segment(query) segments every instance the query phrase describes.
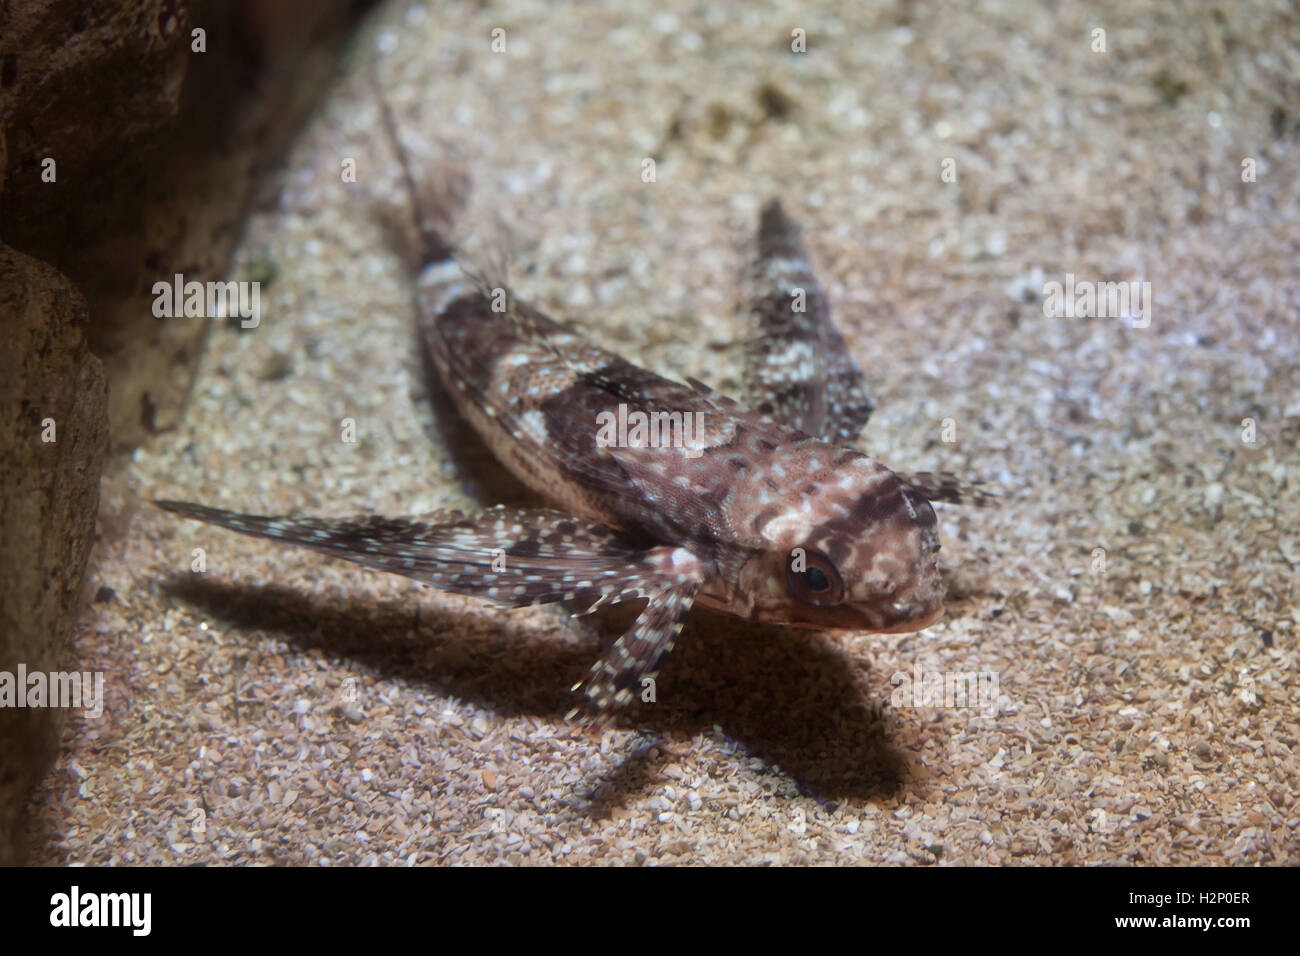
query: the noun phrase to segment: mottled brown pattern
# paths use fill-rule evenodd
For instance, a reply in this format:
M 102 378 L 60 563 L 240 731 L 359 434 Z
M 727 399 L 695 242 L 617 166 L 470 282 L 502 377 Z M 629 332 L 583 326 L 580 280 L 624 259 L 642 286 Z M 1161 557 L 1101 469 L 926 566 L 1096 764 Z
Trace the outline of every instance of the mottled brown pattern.
M 463 272 L 453 258 L 424 263 L 417 281 L 420 331 L 431 361 L 452 401 L 508 469 L 563 511 L 494 508 L 475 516 L 447 515 L 430 522 L 372 518 L 343 521 L 256 517 L 175 502 L 160 502 L 167 510 L 250 534 L 275 538 L 511 606 L 560 602 L 577 614 L 633 599 L 646 602 L 637 618 L 577 687 L 582 703 L 569 717 L 600 724 L 630 701 L 663 665 L 694 602 L 749 620 L 880 631 L 918 630 L 939 617 L 942 605 L 936 520 L 922 488 L 940 488 L 951 501 L 959 485 L 943 476 L 918 476 L 907 483 L 866 454 L 842 447 L 866 420 L 872 406 L 804 255 L 797 230 L 774 203 L 763 210 L 756 275 L 770 283 L 755 302 L 763 340 L 751 349 L 751 383 L 758 385 L 761 415 L 693 380 L 683 384 L 652 373 L 598 347 L 501 288 Z M 782 308 L 792 282 L 808 289 L 808 312 Z M 424 251 L 452 248 L 421 219 Z M 627 423 L 663 423 L 663 433 Z
M 754 328 L 748 344 L 747 389 L 755 410 L 839 445 L 853 442 L 875 408 L 855 361 L 831 319 L 829 302 L 814 274 L 797 227 L 774 199 L 762 209 L 757 240 L 759 254 L 751 272 L 751 312 Z

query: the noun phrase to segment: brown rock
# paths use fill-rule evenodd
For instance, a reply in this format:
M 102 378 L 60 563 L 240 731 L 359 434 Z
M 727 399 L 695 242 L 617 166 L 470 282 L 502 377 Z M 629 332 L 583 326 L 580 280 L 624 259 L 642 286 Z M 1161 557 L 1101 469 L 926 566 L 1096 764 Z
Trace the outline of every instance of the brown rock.
M 87 298 L 91 320 L 84 331 L 111 384 L 109 413 L 115 447 L 130 448 L 177 423 L 212 319 L 158 319 L 152 314 L 153 284 L 180 275 L 201 282 L 224 279 L 241 224 L 266 163 L 276 158 L 328 75 L 347 10 L 343 2 L 218 3 L 201 0 L 152 0 L 124 5 L 111 0 L 66 4 L 45 0 L 0 4 L 0 65 L 6 72 L 0 87 L 0 190 L 5 212 L 0 239 L 59 268 Z M 53 182 L 42 176 L 53 160 Z
M 94 539 L 100 473 L 107 446 L 106 387 L 101 364 L 89 351 L 81 331 L 86 319 L 86 302 L 57 270 L 0 244 L 0 310 L 6 347 L 0 351 L 0 550 L 0 672 L 14 672 L 21 662 L 31 672 L 69 669 L 67 653 L 76 618 L 84 604 L 85 569 Z M 63 714 L 55 708 L 0 708 L 0 864 L 15 861 L 23 854 L 18 836 L 29 792 L 53 757 Z

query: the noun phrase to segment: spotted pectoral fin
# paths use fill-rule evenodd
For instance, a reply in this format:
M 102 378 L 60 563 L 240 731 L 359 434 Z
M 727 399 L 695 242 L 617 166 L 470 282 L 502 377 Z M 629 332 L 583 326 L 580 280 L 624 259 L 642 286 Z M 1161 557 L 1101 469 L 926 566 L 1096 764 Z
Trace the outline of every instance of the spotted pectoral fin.
M 492 508 L 471 516 L 445 511 L 426 521 L 373 517 L 342 520 L 248 515 L 185 502 L 159 501 L 158 506 L 181 515 L 242 533 L 298 545 L 379 570 L 400 574 L 446 590 L 516 607 L 571 601 L 589 610 L 634 596 L 646 587 L 637 570 L 650 550 L 632 544 L 604 525 L 545 509 Z
M 746 344 L 746 384 L 751 409 L 834 444 L 847 445 L 854 441 L 875 408 L 860 371 L 833 322 L 828 301 L 814 274 L 797 228 L 774 199 L 763 208 L 758 233 L 759 253 L 751 274 L 751 337 Z
M 646 679 L 654 679 L 665 664 L 706 573 L 704 563 L 683 548 L 657 547 L 646 553 L 637 570 L 638 592 L 632 596 L 646 599 L 646 604 L 635 622 L 592 667 L 587 677 L 572 689 L 583 696 L 581 703 L 566 715 L 568 720 L 595 727 L 606 725 L 618 711 L 642 692 Z
M 983 507 L 995 505 L 998 500 L 993 491 L 979 481 L 965 480 L 946 472 L 918 472 L 914 473 L 895 473 L 898 480 L 907 488 L 932 502 L 936 502 Z

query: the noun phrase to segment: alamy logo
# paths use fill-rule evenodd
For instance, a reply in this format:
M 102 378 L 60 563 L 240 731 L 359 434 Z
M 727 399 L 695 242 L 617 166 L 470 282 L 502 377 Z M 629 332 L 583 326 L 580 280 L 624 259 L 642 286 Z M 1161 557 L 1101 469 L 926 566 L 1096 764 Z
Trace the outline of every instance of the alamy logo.
M 705 414 L 696 412 L 648 412 L 638 409 L 628 410 L 626 403 L 620 403 L 615 411 L 598 412 L 596 443 L 598 447 L 641 448 L 677 447 L 684 449 L 683 453 L 686 458 L 699 458 L 705 445 L 703 430 Z
M 77 885 L 73 885 L 69 893 L 56 893 L 51 898 L 50 925 L 56 927 L 131 927 L 135 936 L 148 936 L 151 931 L 151 893 L 81 893 Z
M 176 273 L 172 283 L 161 279 L 151 287 L 154 294 L 153 315 L 158 318 L 191 317 L 222 319 L 229 317 L 239 317 L 241 328 L 256 328 L 260 323 L 260 283 L 256 281 L 200 282 L 196 280 L 185 281 L 182 273 Z
M 891 692 L 890 705 L 897 708 L 922 707 L 978 709 L 982 716 L 991 717 L 998 713 L 999 679 L 996 672 L 923 671 L 919 662 L 914 665 L 913 673 L 897 672 L 891 676 L 891 683 L 895 689 Z
M 1066 318 L 1129 318 L 1133 328 L 1144 329 L 1150 326 L 1153 301 L 1150 281 L 1102 282 L 1076 279 L 1074 273 L 1066 273 L 1064 284 L 1054 281 L 1045 283 L 1043 290 L 1044 297 L 1043 312 L 1045 317 Z
M 41 708 L 45 707 L 84 708 L 85 718 L 96 719 L 102 716 L 104 699 L 103 694 L 104 672 L 57 672 L 27 671 L 25 663 L 18 663 L 16 672 L 0 671 L 0 708 Z

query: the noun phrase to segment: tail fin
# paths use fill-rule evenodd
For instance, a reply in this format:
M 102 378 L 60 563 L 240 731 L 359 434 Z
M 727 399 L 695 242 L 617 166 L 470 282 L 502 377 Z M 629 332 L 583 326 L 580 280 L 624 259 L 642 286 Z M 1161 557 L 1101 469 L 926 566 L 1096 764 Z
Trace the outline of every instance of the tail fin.
M 387 136 L 399 162 L 413 226 L 418 239 L 418 260 L 415 264 L 418 272 L 431 265 L 455 259 L 455 248 L 446 236 L 464 204 L 464 197 L 468 190 L 468 177 L 461 174 L 449 175 L 438 192 L 439 197 L 432 205 L 425 201 L 414 177 L 410 157 L 399 136 L 396 120 L 390 105 L 383 93 L 372 63 L 370 79 L 380 106 L 382 122 Z

